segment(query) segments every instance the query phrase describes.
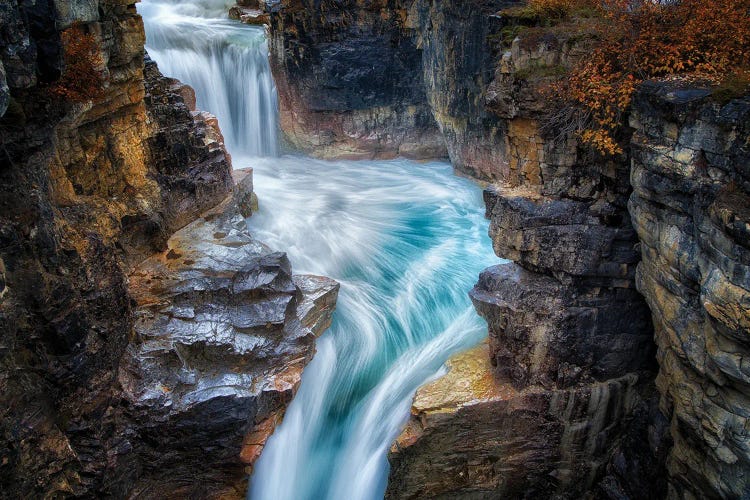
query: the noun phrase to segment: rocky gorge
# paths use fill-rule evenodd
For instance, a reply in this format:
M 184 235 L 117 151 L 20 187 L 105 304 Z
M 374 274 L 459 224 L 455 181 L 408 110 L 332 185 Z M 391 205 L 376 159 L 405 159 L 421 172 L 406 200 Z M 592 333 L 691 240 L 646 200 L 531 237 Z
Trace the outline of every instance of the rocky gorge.
M 555 28 L 513 29 L 519 21 L 500 12 L 518 2 L 490 1 L 305 2 L 268 2 L 272 69 L 279 85 L 282 128 L 287 143 L 321 157 L 448 156 L 456 170 L 490 183 L 484 194 L 495 253 L 513 262 L 485 269 L 471 293 L 477 312 L 488 321 L 489 343 L 450 360 L 446 376 L 418 390 L 406 428 L 391 447 L 387 498 L 607 497 L 612 498 L 740 498 L 748 495 L 747 375 L 743 370 L 749 285 L 744 270 L 748 156 L 748 96 L 724 102 L 699 84 L 648 83 L 636 94 L 628 133 L 629 150 L 614 158 L 601 157 L 568 135 L 541 130 L 546 98 L 542 86 L 590 52 L 594 36 Z
M 248 24 L 268 23 L 269 64 L 278 90 L 280 130 L 285 147 L 326 159 L 449 159 L 456 172 L 481 182 L 493 251 L 506 262 L 483 269 L 473 289 L 458 290 L 459 270 L 492 262 L 462 262 L 450 254 L 441 286 L 469 298 L 487 326 L 487 340 L 448 359 L 443 375 L 418 388 L 402 430 L 389 446 L 385 498 L 743 498 L 750 495 L 749 352 L 750 95 L 719 99 L 710 86 L 677 80 L 645 82 L 634 95 L 623 154 L 604 158 L 569 134 L 544 129 L 545 84 L 589 55 L 595 36 L 550 26 L 526 26 L 503 10 L 520 2 L 505 0 L 267 0 L 257 5 L 243 1 L 228 14 Z M 293 400 L 321 333 L 331 325 L 350 336 L 332 317 L 340 286 L 330 278 L 291 272 L 319 243 L 312 235 L 330 227 L 300 228 L 318 205 L 339 207 L 338 217 L 354 221 L 347 236 L 377 258 L 355 269 L 332 246 L 322 249 L 354 270 L 342 280 L 343 309 L 366 315 L 375 307 L 354 308 L 347 294 L 356 279 L 379 277 L 381 261 L 392 260 L 381 274 L 412 276 L 442 255 L 384 257 L 355 232 L 370 201 L 403 190 L 409 198 L 469 196 L 464 184 L 448 184 L 449 192 L 393 180 L 418 164 L 385 164 L 385 171 L 363 162 L 358 176 L 376 186 L 346 185 L 356 196 L 315 197 L 327 187 L 304 177 L 312 167 L 277 158 L 261 178 L 304 184 L 305 207 L 275 214 L 306 237 L 295 260 L 257 240 L 250 216 L 258 210 L 251 169 L 234 170 L 217 118 L 197 109 L 194 90 L 163 74 L 144 51 L 144 26 L 133 4 L 116 0 L 32 1 L 0 3 L 0 207 L 0 497 L 235 498 L 245 495 L 248 473 L 268 471 L 259 456 Z M 64 30 L 76 26 L 93 35 L 102 61 L 103 95 L 83 102 L 66 102 L 49 95 L 64 68 Z M 413 345 L 383 376 L 428 380 L 442 359 L 419 360 L 433 343 Z M 334 396 L 323 417 L 347 413 L 343 401 L 371 389 L 372 365 L 357 386 L 319 386 Z M 330 334 L 305 377 L 316 382 L 348 361 L 332 356 Z M 411 219 L 394 231 L 446 240 L 464 227 L 436 228 Z M 339 476 L 375 476 L 370 456 L 347 455 Z M 315 163 L 335 183 L 357 164 Z M 305 431 L 316 418 L 299 406 L 284 421 Z M 296 456 L 282 448 L 283 477 L 292 487 Z M 383 400 L 355 399 L 357 406 L 387 407 L 389 387 L 375 386 Z M 463 205 L 436 205 L 430 216 L 450 210 L 467 220 L 473 216 Z M 388 294 L 386 306 L 401 315 L 384 321 L 386 331 L 408 313 Z M 337 481 L 325 495 L 341 498 L 349 483 Z M 316 497 L 315 485 L 308 491 L 292 491 L 289 498 Z M 472 325 L 473 316 L 455 314 L 446 320 Z M 481 250 L 456 254 L 465 259 L 485 259 Z M 414 210 L 401 199 L 395 199 L 393 212 Z M 441 316 L 425 301 L 421 317 Z M 422 292 L 406 283 L 399 294 Z M 300 465 L 314 479 L 313 464 Z M 394 229 L 379 220 L 381 233 Z
M 132 3 L 104 0 L 97 2 L 4 2 L 0 5 L 2 182 L 0 229 L 0 381 L 1 395 L 0 494 L 3 498 L 243 496 L 248 471 L 298 385 L 302 368 L 312 357 L 315 339 L 329 322 L 339 285 L 327 278 L 294 275 L 284 254 L 275 252 L 251 236 L 244 222 L 255 206 L 251 171 L 233 173 L 215 117 L 196 110 L 193 89 L 163 75 L 144 53 L 144 26 Z M 62 33 L 73 26 L 94 37 L 104 86 L 100 97 L 75 103 L 53 97 L 49 86 L 59 78 L 66 49 Z

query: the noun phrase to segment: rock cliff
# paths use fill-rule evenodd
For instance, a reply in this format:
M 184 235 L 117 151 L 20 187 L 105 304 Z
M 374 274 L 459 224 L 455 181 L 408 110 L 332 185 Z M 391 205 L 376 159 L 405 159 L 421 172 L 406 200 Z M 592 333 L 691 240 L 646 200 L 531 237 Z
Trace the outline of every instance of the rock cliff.
M 750 495 L 750 448 L 749 421 L 750 367 L 747 360 L 750 347 L 750 255 L 749 251 L 750 205 L 750 98 L 746 97 L 721 104 L 710 98 L 710 89 L 651 82 L 643 86 L 634 103 L 630 126 L 634 127 L 630 211 L 641 242 L 642 263 L 638 265 L 637 284 L 652 309 L 660 370 L 657 378 L 662 412 L 670 418 L 670 433 L 675 443 L 669 455 L 670 498 L 743 498 Z
M 287 259 L 253 240 L 243 225 L 253 203 L 251 176 L 247 176 L 233 189 L 231 165 L 214 117 L 195 110 L 191 89 L 163 76 L 144 55 L 142 22 L 132 3 L 116 0 L 58 2 L 40 0 L 0 3 L 0 333 L 0 496 L 7 498 L 89 496 L 243 495 L 241 482 L 295 389 L 300 371 L 314 351 L 312 340 L 326 325 L 336 296 L 337 284 L 323 278 L 292 276 Z M 50 92 L 63 71 L 64 31 L 73 26 L 94 37 L 102 84 L 101 96 L 74 103 Z
M 455 168 L 490 183 L 484 194 L 495 253 L 513 262 L 484 270 L 471 294 L 478 312 L 489 322 L 488 344 L 450 360 L 448 375 L 418 390 L 409 421 L 391 451 L 388 498 L 492 498 L 510 496 L 642 498 L 739 497 L 748 496 L 747 371 L 743 360 L 747 349 L 747 230 L 748 99 L 720 102 L 696 84 L 645 83 L 633 104 L 631 127 L 620 140 L 632 145 L 619 157 L 604 158 L 578 144 L 574 136 L 542 127 L 548 106 L 542 88 L 588 54 L 596 40 L 582 22 L 545 26 L 504 9 L 518 1 L 408 0 L 371 3 L 280 1 L 266 3 L 270 14 L 274 72 L 281 85 L 282 127 L 290 143 L 318 155 L 424 154 L 410 147 L 400 150 L 407 126 L 417 126 L 433 140 L 436 129 Z M 425 119 L 417 123 L 392 118 L 404 106 L 414 106 Z M 359 117 L 377 112 L 382 119 L 369 121 Z
M 281 127 L 288 145 L 321 157 L 386 158 L 398 155 L 415 158 L 436 158 L 445 156 L 445 146 L 428 106 L 421 64 L 421 52 L 412 36 L 405 35 L 409 29 L 406 8 L 396 2 L 351 0 L 337 1 L 285 0 L 281 2 L 266 2 L 265 7 L 270 15 L 270 35 L 269 42 L 271 67 L 278 89 Z
M 494 252 L 512 262 L 485 270 L 470 294 L 479 314 L 487 320 L 490 335 L 486 349 L 453 360 L 453 368 L 439 385 L 473 387 L 471 377 L 482 377 L 490 389 L 487 395 L 470 394 L 447 403 L 440 400 L 423 409 L 418 401 L 429 388 L 420 389 L 406 430 L 389 454 L 392 467 L 388 492 L 391 498 L 456 496 L 478 498 L 535 496 L 573 498 L 596 492 L 601 495 L 619 491 L 639 498 L 658 496 L 658 488 L 652 488 L 656 476 L 649 466 L 662 451 L 660 437 L 650 449 L 646 439 L 649 423 L 654 434 L 664 434 L 653 399 L 654 345 L 649 310 L 635 286 L 638 241 L 627 211 L 629 189 L 627 157 L 605 159 L 580 146 L 573 137 L 549 137 L 540 130 L 539 119 L 544 106 L 538 87 L 549 79 L 541 68 L 572 65 L 590 41 L 584 36 L 573 42 L 566 33 L 538 28 L 514 39 L 495 62 L 493 76 L 483 95 L 483 114 L 492 116 L 499 132 L 495 147 L 485 135 L 481 142 L 494 150 L 497 158 L 468 158 L 461 169 L 496 181 L 484 191 Z M 483 356 L 486 351 L 491 363 L 475 363 L 475 374 L 460 367 L 474 356 Z

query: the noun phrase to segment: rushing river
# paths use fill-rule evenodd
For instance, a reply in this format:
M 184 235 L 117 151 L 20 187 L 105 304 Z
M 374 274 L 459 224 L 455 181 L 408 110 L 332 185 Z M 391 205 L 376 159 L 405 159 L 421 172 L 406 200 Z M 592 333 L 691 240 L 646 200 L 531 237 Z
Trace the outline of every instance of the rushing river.
M 486 324 L 475 314 L 467 294 L 481 269 L 496 262 L 487 233 L 480 188 L 469 180 L 454 176 L 449 164 L 405 161 L 322 161 L 300 156 L 276 156 L 276 104 L 263 29 L 226 20 L 226 2 L 206 0 L 181 1 L 145 0 L 138 8 L 146 20 L 147 48 L 164 73 L 178 78 L 195 87 L 199 106 L 217 114 L 236 167 L 253 166 L 261 210 L 249 220 L 253 233 L 272 247 L 287 251 L 296 272 L 330 276 L 342 284 L 332 327 L 318 340 L 316 357 L 305 370 L 302 384 L 282 423 L 267 444 L 251 478 L 249 497 L 258 500 L 381 499 L 387 482 L 387 450 L 407 417 L 415 388 L 438 374 L 450 354 L 476 344 L 486 333 Z

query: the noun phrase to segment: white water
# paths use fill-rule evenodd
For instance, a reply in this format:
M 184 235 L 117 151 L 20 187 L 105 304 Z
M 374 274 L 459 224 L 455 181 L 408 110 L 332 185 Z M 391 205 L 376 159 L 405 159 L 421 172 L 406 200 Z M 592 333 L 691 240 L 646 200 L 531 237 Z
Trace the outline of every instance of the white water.
M 257 88 L 272 89 L 263 41 L 257 29 L 222 20 L 224 3 L 205 0 L 176 4 L 161 0 L 145 0 L 138 10 L 146 17 L 147 47 L 163 72 L 195 86 L 199 105 L 218 115 L 236 167 L 253 166 L 261 210 L 248 221 L 255 235 L 272 247 L 287 251 L 296 272 L 330 276 L 342 284 L 332 328 L 317 341 L 317 355 L 304 372 L 303 382 L 282 423 L 267 444 L 251 479 L 249 498 L 261 500 L 379 499 L 383 497 L 388 471 L 386 452 L 408 416 L 412 396 L 417 387 L 436 375 L 450 354 L 476 344 L 486 333 L 486 324 L 475 314 L 467 295 L 481 269 L 496 262 L 487 233 L 480 188 L 471 182 L 453 175 L 450 165 L 443 163 L 422 164 L 408 161 L 325 162 L 304 157 L 256 158 L 273 154 L 276 147 L 256 138 L 275 137 L 275 97 L 262 98 L 274 108 L 250 105 L 246 94 L 255 95 Z
M 436 374 L 451 352 L 476 344 L 486 333 L 486 325 L 475 313 L 466 295 L 483 267 L 495 262 L 483 217 L 480 189 L 468 180 L 454 176 L 448 163 L 420 164 L 408 161 L 354 162 L 327 162 L 298 157 L 254 161 L 256 185 L 261 199 L 261 212 L 250 219 L 257 236 L 273 247 L 286 249 L 297 272 L 309 272 L 335 277 L 342 285 L 333 327 L 317 342 L 318 353 L 305 371 L 301 388 L 255 467 L 250 497 L 254 499 L 359 499 L 382 498 L 387 472 L 386 452 L 407 417 L 415 388 Z
M 253 156 L 274 156 L 278 153 L 276 92 L 268 63 L 268 52 L 264 29 L 260 27 L 243 25 L 227 18 L 227 11 L 235 2 L 227 0 L 144 0 L 137 8 L 143 17 L 147 36 L 146 48 L 164 75 L 176 78 L 192 86 L 195 90 L 198 109 L 208 110 L 218 118 L 227 147 L 231 153 Z

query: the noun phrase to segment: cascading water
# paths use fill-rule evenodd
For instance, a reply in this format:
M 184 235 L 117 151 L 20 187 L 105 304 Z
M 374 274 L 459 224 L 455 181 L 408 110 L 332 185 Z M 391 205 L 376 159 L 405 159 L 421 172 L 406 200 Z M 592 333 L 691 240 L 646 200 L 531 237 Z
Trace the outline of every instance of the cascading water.
M 303 382 L 282 423 L 267 444 L 252 476 L 248 498 L 264 500 L 374 499 L 383 497 L 388 468 L 386 452 L 408 415 L 411 398 L 417 387 L 436 375 L 450 354 L 478 343 L 487 328 L 474 311 L 466 294 L 482 268 L 496 261 L 488 236 L 479 187 L 468 180 L 454 176 L 449 164 L 394 161 L 327 162 L 303 157 L 250 158 L 274 153 L 275 128 L 275 97 L 264 93 L 261 102 L 255 97 L 260 87 L 273 94 L 263 33 L 259 29 L 225 20 L 225 2 L 172 3 L 165 0 L 145 0 L 139 9 L 146 19 L 147 47 L 163 72 L 195 86 L 199 104 L 218 116 L 236 167 L 252 166 L 262 209 L 248 221 L 257 237 L 272 247 L 287 251 L 296 272 L 326 275 L 338 280 L 342 285 L 332 327 L 318 340 L 316 356 L 304 372 Z
M 185 1 L 181 0 L 148 0 L 138 5 L 138 9 L 143 18 L 147 37 L 146 47 L 150 55 L 157 63 L 162 73 L 187 83 L 195 89 L 198 108 L 210 111 L 218 118 L 228 150 L 232 153 L 250 156 L 274 156 L 278 154 L 276 92 L 268 63 L 268 52 L 264 28 L 244 25 L 227 18 L 227 11 L 236 2 L 224 0 Z
M 286 248 L 296 270 L 332 276 L 342 284 L 332 328 L 318 341 L 316 357 L 305 370 L 300 390 L 255 467 L 250 494 L 251 499 L 374 499 L 383 497 L 388 467 L 386 452 L 407 417 L 413 392 L 436 373 L 451 353 L 476 344 L 486 334 L 486 324 L 475 314 L 467 294 L 482 268 L 497 260 L 491 250 L 479 187 L 467 180 L 453 175 L 450 165 L 441 163 L 420 164 L 408 161 L 326 162 L 293 156 L 253 163 L 263 208 L 251 221 L 259 238 L 275 248 Z

